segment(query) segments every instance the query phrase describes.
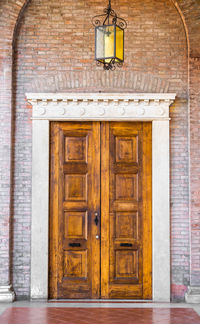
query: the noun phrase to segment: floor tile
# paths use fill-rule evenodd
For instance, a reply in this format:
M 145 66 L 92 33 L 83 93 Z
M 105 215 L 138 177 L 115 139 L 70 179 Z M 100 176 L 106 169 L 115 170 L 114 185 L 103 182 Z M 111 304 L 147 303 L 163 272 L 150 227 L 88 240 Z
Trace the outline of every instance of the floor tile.
M 0 324 L 73 324 L 138 324 L 200 324 L 200 318 L 193 309 L 185 308 L 83 308 L 45 307 L 41 308 L 23 307 L 11 307 L 4 311 L 4 312 L 0 317 Z

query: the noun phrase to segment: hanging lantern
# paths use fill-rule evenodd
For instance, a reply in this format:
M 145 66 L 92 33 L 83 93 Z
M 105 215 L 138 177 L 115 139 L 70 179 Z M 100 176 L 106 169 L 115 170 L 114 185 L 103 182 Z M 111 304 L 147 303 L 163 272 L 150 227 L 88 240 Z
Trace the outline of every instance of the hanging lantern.
M 111 7 L 111 0 L 109 0 L 108 8 L 104 9 L 104 14 L 95 16 L 93 17 L 92 22 L 95 27 L 95 60 L 97 61 L 97 65 L 103 64 L 105 70 L 114 70 L 117 66 L 122 67 L 124 60 L 124 29 L 128 26 L 125 20 L 117 16 L 115 12 Z

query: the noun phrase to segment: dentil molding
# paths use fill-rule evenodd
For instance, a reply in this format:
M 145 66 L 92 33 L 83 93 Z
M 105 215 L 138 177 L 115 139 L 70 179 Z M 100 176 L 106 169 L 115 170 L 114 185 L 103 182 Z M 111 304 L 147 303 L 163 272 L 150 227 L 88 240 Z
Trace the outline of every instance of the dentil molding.
M 148 93 L 142 94 L 138 93 L 134 94 L 130 93 L 117 93 L 113 94 L 109 93 L 95 93 L 91 94 L 83 93 L 26 93 L 27 100 L 33 107 L 32 119 L 64 120 L 145 120 L 158 120 L 169 119 L 169 107 L 173 102 L 176 96 L 176 93 Z

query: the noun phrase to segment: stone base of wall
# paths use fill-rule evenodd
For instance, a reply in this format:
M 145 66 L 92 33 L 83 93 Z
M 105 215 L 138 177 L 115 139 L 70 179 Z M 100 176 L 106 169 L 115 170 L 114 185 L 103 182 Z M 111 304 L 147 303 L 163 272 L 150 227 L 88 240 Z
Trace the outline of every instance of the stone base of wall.
M 188 291 L 185 296 L 185 301 L 188 303 L 200 303 L 200 287 L 188 287 Z
M 15 298 L 15 294 L 11 285 L 7 285 L 9 286 L 0 286 L 0 302 L 7 302 L 5 303 L 13 302 Z

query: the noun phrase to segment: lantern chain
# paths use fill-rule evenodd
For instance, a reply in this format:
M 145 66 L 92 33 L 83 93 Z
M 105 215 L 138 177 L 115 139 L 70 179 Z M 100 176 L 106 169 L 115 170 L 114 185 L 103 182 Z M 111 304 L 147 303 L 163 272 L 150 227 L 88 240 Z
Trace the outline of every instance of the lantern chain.
M 120 27 L 123 31 L 126 27 L 127 29 L 127 24 L 125 20 L 124 19 L 119 17 L 111 7 L 111 0 L 109 0 L 108 5 L 103 11 L 104 13 L 100 15 L 97 15 L 92 18 L 92 22 L 95 27 L 97 28 L 102 26 L 102 31 L 104 27 L 104 26 L 108 26 L 111 24 Z M 110 59 L 110 61 L 103 59 L 101 61 L 97 59 L 96 58 L 97 62 L 96 61 L 97 66 L 101 66 L 103 63 L 104 70 L 110 70 L 112 71 L 116 69 L 116 65 L 118 67 L 122 67 L 124 61 L 116 60 L 116 56 Z
M 92 18 L 92 24 L 96 27 L 107 24 L 107 23 L 109 24 L 111 18 L 111 23 L 119 25 L 120 28 L 125 29 L 127 28 L 127 24 L 125 20 L 124 19 L 119 17 L 111 7 L 111 0 L 109 0 L 109 2 L 108 7 L 103 10 L 104 14 L 100 15 L 97 15 Z

